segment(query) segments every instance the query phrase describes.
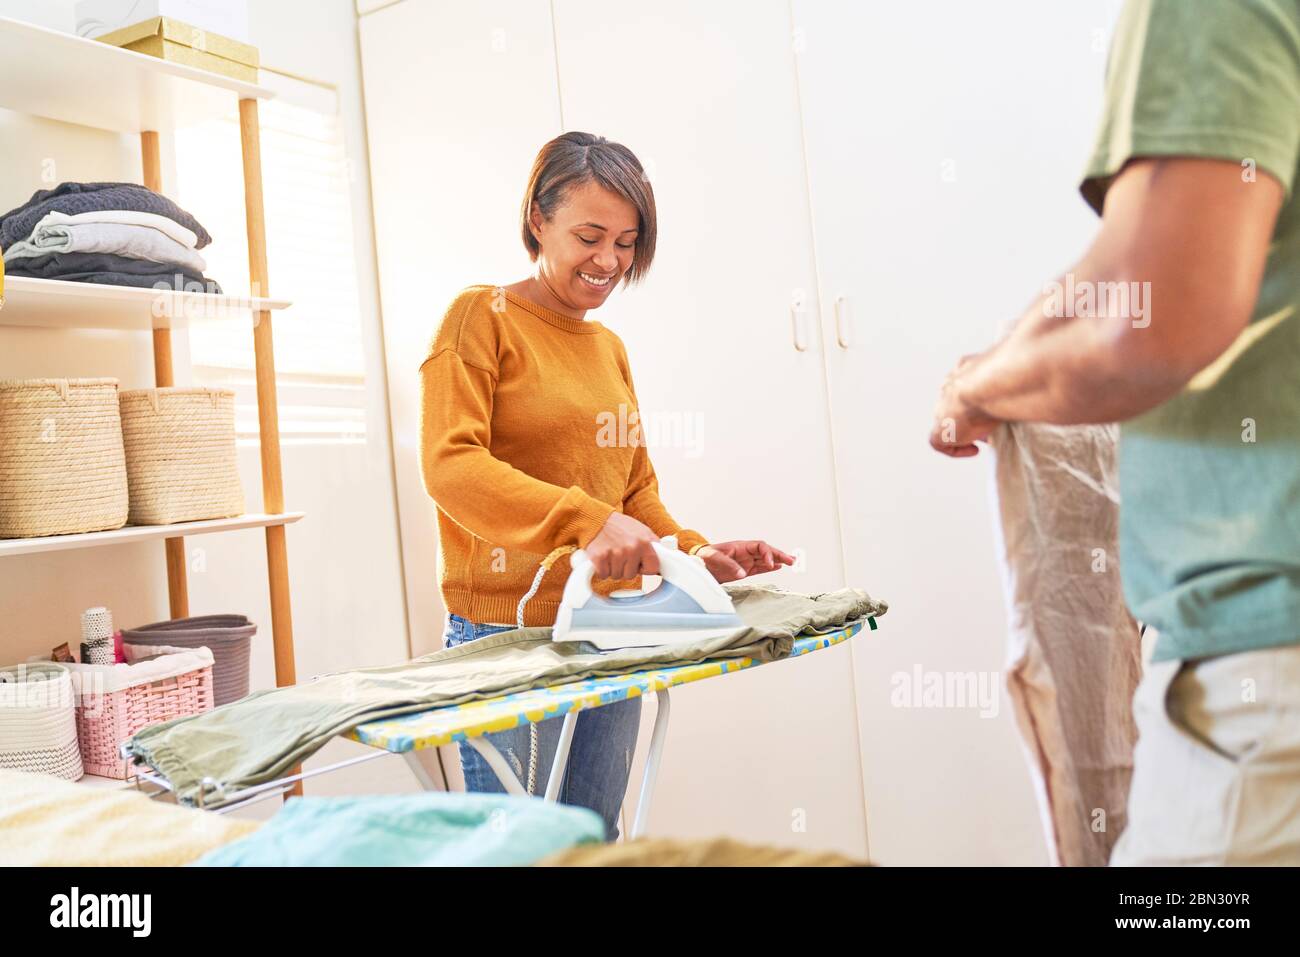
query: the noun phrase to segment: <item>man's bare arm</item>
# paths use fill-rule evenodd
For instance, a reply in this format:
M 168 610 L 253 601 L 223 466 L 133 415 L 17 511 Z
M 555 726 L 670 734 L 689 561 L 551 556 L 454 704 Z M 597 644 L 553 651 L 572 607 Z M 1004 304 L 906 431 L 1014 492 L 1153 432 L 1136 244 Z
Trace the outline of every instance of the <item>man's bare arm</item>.
M 1253 309 L 1284 190 L 1269 174 L 1244 183 L 1241 166 L 1232 162 L 1181 158 L 1134 160 L 1119 173 L 1107 193 L 1102 228 L 1093 246 L 1073 271 L 1073 289 L 1116 290 L 1119 283 L 1138 283 L 1137 290 L 1149 290 L 1145 318 L 1134 311 L 1086 318 L 1059 318 L 1046 314 L 1061 298 L 1046 293 L 1025 314 L 1008 337 L 986 353 L 961 364 L 946 390 L 956 405 L 969 407 L 971 420 L 1041 421 L 1061 424 L 1122 421 L 1149 410 L 1175 395 L 1194 375 L 1227 349 L 1247 324 Z

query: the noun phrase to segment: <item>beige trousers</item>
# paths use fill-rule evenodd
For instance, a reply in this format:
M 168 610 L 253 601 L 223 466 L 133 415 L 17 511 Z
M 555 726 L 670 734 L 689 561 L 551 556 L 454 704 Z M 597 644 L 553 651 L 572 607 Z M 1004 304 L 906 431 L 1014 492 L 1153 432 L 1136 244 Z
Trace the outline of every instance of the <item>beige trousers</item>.
M 1119 492 L 1116 458 L 1117 426 L 1008 423 L 991 437 L 996 454 L 996 487 L 1000 524 L 997 528 L 1009 622 L 1006 682 L 1042 816 L 1051 863 L 1067 866 L 1104 866 L 1125 823 L 1136 735 L 1132 713 L 1133 697 L 1142 675 L 1139 629 L 1125 606 L 1118 562 L 1104 559 L 1118 554 Z
M 1138 733 L 1126 826 L 1111 857 L 1112 866 L 1191 865 L 1300 865 L 1300 644 L 1213 657 L 1150 664 L 1133 700 Z

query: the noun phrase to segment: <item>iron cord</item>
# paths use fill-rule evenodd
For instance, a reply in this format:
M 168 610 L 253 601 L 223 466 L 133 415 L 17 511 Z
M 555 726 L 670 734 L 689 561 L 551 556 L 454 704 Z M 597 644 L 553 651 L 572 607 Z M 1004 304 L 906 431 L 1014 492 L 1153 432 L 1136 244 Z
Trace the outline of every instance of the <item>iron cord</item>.
M 518 628 L 524 628 L 524 610 L 527 603 L 537 592 L 546 573 L 560 557 L 576 550 L 575 546 L 562 546 L 553 550 L 543 559 L 530 587 L 517 606 L 516 624 Z M 526 789 L 528 796 L 535 796 L 537 766 L 538 762 L 539 736 L 537 723 L 529 721 L 529 762 Z

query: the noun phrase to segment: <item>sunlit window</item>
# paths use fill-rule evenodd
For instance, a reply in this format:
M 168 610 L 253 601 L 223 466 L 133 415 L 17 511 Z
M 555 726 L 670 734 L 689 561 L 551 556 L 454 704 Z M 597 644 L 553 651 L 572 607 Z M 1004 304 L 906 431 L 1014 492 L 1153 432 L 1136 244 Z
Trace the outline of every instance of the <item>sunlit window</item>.
M 364 366 L 350 199 L 350 170 L 334 91 L 266 72 L 263 81 L 287 94 L 259 104 L 270 296 L 293 301 L 291 308 L 273 314 L 282 440 L 286 443 L 365 441 Z M 207 276 L 217 280 L 226 292 L 244 294 L 249 286 L 238 112 L 234 110 L 225 118 L 182 129 L 176 135 L 178 202 L 197 216 L 214 238 L 202 252 L 208 264 Z M 257 437 L 252 334 L 248 323 L 226 319 L 191 323 L 190 342 L 195 384 L 236 389 L 238 434 L 247 442 Z

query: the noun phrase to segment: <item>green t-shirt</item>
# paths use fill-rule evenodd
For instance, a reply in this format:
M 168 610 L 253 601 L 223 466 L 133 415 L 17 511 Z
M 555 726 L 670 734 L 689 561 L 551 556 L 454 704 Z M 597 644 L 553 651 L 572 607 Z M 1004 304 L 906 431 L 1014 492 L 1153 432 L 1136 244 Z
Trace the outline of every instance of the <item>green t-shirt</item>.
M 1242 164 L 1243 177 L 1272 175 L 1284 186 L 1286 199 L 1278 220 L 1252 322 L 1233 346 L 1175 398 L 1122 426 L 1120 449 L 1121 530 L 1120 559 L 1127 602 L 1136 617 L 1160 630 L 1155 660 L 1198 657 L 1300 642 L 1300 316 L 1300 207 L 1293 192 L 1300 146 L 1300 0 L 1130 0 L 1121 15 L 1107 68 L 1105 112 L 1098 141 L 1081 188 L 1085 198 L 1099 213 L 1108 181 L 1134 156 L 1210 157 Z M 1160 317 L 1156 299 L 1151 321 L 1177 321 L 1177 317 Z

